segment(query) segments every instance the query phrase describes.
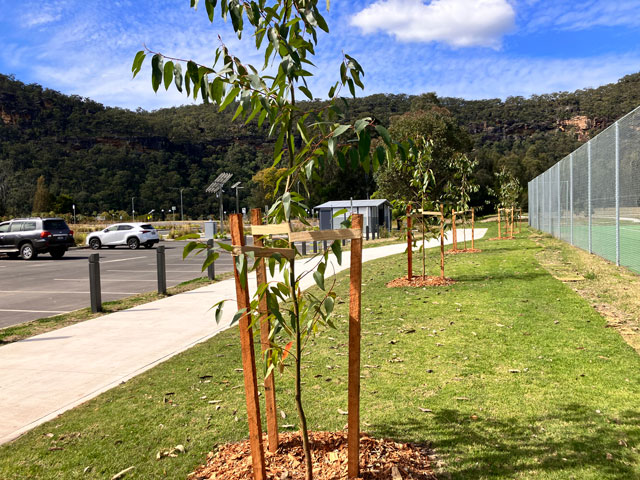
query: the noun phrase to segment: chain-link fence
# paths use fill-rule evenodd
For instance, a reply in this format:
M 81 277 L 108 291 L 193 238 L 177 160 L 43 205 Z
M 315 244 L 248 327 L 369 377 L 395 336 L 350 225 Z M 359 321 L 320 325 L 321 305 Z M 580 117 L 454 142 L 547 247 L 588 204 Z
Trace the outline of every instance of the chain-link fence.
M 529 225 L 604 258 L 640 273 L 640 107 L 634 110 L 533 180 L 528 184 L 529 212 Z

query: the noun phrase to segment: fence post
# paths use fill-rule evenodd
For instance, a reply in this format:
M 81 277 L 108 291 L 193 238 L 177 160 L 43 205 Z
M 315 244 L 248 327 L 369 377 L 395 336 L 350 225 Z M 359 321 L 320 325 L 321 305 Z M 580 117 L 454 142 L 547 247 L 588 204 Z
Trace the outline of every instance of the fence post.
M 593 249 L 591 231 L 591 219 L 592 215 L 591 208 L 591 141 L 590 139 L 587 145 L 587 187 L 589 191 L 588 198 L 589 196 L 589 253 L 593 253 Z
M 313 245 L 313 252 L 314 254 L 318 253 L 318 242 L 314 240 Z
M 161 245 L 156 248 L 157 268 L 157 289 L 159 294 L 166 294 L 167 287 L 166 286 L 166 271 L 165 250 L 165 246 Z
M 560 171 L 559 164 L 556 164 L 555 167 L 557 174 L 556 173 L 557 179 L 557 190 L 558 200 L 557 205 L 558 211 L 557 216 L 558 214 L 558 227 L 557 234 L 556 238 L 562 238 L 561 231 L 562 218 L 561 201 L 561 190 Z
M 569 158 L 570 164 L 570 176 L 569 185 L 570 191 L 569 189 L 570 215 L 570 241 L 571 245 L 574 245 L 573 228 L 573 159 L 574 155 L 571 153 Z
M 362 236 L 351 240 L 350 284 L 349 305 L 349 343 L 348 384 L 348 478 L 354 478 L 359 477 L 360 397 L 361 317 L 362 256 Z M 362 214 L 354 214 L 352 228 L 362 229 L 363 219 Z
M 620 165 L 619 142 L 619 122 L 615 122 L 615 200 L 616 222 L 616 265 L 620 266 Z
M 368 224 L 366 227 L 366 240 L 369 241 L 370 235 L 370 228 Z
M 90 290 L 90 297 L 91 309 L 93 313 L 102 312 L 101 289 L 100 274 L 99 253 L 94 253 L 89 255 L 89 268 Z
M 325 240 L 323 240 L 323 248 L 324 250 L 322 251 L 326 252 L 327 250 L 327 241 Z
M 412 278 L 412 231 L 411 233 L 412 227 L 411 207 L 409 204 L 406 209 L 407 229 L 407 270 L 408 274 L 407 277 L 410 282 Z
M 274 375 L 273 371 L 264 379 L 265 401 L 267 426 L 268 448 L 270 452 L 275 453 L 278 447 L 278 427 Z M 269 336 L 270 332 L 270 322 L 268 318 L 268 309 L 266 296 L 262 296 L 259 300 L 258 309 L 260 316 L 260 336 L 262 353 L 271 347 Z M 256 268 L 256 274 L 257 286 L 267 283 L 267 276 L 265 263 L 265 259 L 260 259 Z M 262 214 L 260 208 L 251 209 L 251 225 L 262 225 Z M 253 235 L 253 245 L 259 247 L 264 246 L 261 235 Z M 307 243 L 303 242 L 303 246 Z
M 242 279 L 243 272 L 238 271 L 235 261 L 233 262 L 238 310 L 245 310 L 238 323 L 241 343 L 242 362 L 249 432 L 251 459 L 253 467 L 254 480 L 266 480 L 266 473 L 262 437 L 262 430 L 258 395 L 254 345 L 251 324 L 250 302 L 249 298 L 248 279 L 245 273 Z M 237 246 L 243 246 L 244 240 L 242 214 L 231 214 L 229 217 L 232 245 Z
M 213 262 L 207 267 L 208 279 L 210 280 L 214 280 L 215 278 L 215 262 Z M 213 244 L 213 239 L 209 239 L 208 241 L 207 239 L 207 256 L 210 254 L 214 247 Z
M 307 246 L 306 241 L 303 241 L 302 244 L 302 255 L 305 256 L 306 256 L 307 252 Z

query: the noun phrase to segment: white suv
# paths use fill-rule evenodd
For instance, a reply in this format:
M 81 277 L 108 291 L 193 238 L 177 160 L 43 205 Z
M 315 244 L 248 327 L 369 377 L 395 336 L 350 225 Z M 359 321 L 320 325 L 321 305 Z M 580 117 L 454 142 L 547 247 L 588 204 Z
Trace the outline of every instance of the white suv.
M 93 250 L 99 249 L 103 246 L 114 248 L 119 245 L 125 245 L 132 249 L 137 249 L 141 245 L 146 248 L 150 248 L 155 244 L 159 242 L 159 237 L 157 232 L 153 226 L 149 224 L 137 223 L 119 223 L 110 226 L 103 230 L 90 233 L 86 239 L 86 244 L 90 246 Z

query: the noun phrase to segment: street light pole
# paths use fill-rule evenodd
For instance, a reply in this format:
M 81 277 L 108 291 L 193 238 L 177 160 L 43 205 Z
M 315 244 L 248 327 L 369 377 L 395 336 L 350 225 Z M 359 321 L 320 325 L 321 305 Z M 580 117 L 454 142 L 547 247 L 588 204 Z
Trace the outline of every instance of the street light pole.
M 184 188 L 181 188 L 180 191 L 180 205 L 181 217 L 181 221 L 184 221 L 183 208 L 183 192 Z

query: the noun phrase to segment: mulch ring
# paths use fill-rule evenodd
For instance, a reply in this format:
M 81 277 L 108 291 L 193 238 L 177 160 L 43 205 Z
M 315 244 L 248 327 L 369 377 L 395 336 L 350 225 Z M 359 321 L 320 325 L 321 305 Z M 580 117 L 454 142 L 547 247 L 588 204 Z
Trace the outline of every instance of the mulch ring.
M 425 446 L 395 442 L 391 440 L 374 439 L 365 434 L 361 434 L 360 447 L 361 480 L 371 480 L 409 479 L 418 480 L 436 480 L 428 458 L 430 450 Z M 216 452 L 210 452 L 207 457 L 207 464 L 201 466 L 188 476 L 189 480 L 228 480 L 253 479 L 249 440 L 220 446 Z M 347 436 L 346 432 L 309 432 L 312 452 L 314 480 L 330 480 L 347 479 Z M 279 440 L 279 448 L 275 454 L 270 454 L 265 447 L 265 459 L 267 478 L 277 480 L 301 480 L 305 478 L 304 455 L 299 433 L 280 433 Z M 266 447 L 266 436 L 263 437 Z
M 413 276 L 409 281 L 406 276 L 394 279 L 385 285 L 389 288 L 396 288 L 411 287 L 418 288 L 422 287 L 443 286 L 453 285 L 457 282 L 449 277 L 431 276 Z
M 469 249 L 463 249 L 449 250 L 445 251 L 445 255 L 454 255 L 464 253 L 478 253 L 482 251 L 482 250 L 473 248 L 475 249 L 467 248 Z

